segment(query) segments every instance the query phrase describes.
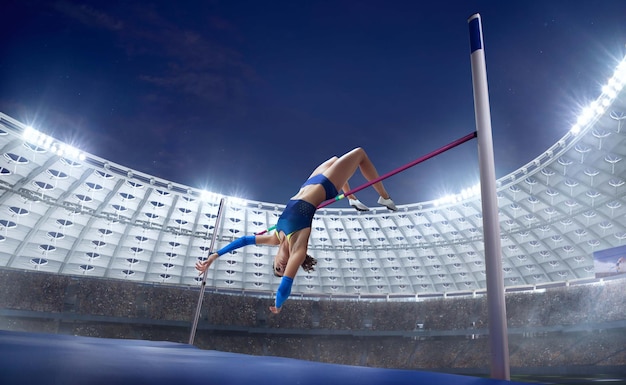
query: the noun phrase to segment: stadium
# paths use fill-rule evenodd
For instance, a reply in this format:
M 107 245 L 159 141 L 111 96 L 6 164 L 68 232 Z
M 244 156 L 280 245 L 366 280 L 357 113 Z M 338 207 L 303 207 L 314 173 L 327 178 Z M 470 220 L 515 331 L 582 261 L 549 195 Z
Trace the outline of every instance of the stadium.
M 263 231 L 274 225 L 284 205 L 220 196 L 162 179 L 80 151 L 5 114 L 0 115 L 0 275 L 0 328 L 9 331 L 187 343 L 197 302 L 202 297 L 197 330 L 191 337 L 201 349 L 349 365 L 485 376 L 489 373 L 488 318 L 481 197 L 472 189 L 439 200 L 401 205 L 395 214 L 379 209 L 364 213 L 329 206 L 317 211 L 308 250 L 319 260 L 316 271 L 302 274 L 294 284 L 286 311 L 275 317 L 267 311 L 279 282 L 271 273 L 272 247 L 251 246 L 221 257 L 206 277 L 206 291 L 193 265 L 213 250 L 241 236 Z M 583 111 L 571 131 L 535 159 L 496 181 L 511 370 L 516 376 L 617 376 L 626 364 L 626 304 L 624 300 L 626 241 L 626 92 L 626 61 L 620 63 L 597 99 Z

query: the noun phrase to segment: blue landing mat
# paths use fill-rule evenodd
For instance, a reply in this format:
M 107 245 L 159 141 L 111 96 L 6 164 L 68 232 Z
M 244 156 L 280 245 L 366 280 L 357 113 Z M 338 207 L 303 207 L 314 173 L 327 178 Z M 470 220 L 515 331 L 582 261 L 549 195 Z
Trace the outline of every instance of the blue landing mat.
M 278 385 L 287 384 L 310 385 L 337 384 L 341 385 L 416 384 L 445 384 L 470 385 L 522 384 L 514 382 L 420 371 L 385 369 L 320 363 L 293 359 L 219 352 L 199 349 L 185 344 L 136 340 L 107 339 L 61 335 L 0 331 L 0 384 L 5 385 L 79 385 L 101 384 L 106 385 L 176 385 L 180 384 L 225 385 L 229 384 Z

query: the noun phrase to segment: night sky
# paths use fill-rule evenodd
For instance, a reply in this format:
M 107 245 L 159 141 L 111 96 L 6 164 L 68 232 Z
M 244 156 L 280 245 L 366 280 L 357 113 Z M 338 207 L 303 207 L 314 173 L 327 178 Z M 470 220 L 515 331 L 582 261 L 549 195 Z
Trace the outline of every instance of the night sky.
M 102 1 L 3 1 L 0 29 L 0 111 L 90 153 L 127 167 L 191 187 L 268 202 L 285 203 L 320 162 L 358 146 L 364 147 L 382 175 L 475 130 L 467 18 L 476 12 L 482 14 L 497 174 L 501 178 L 540 155 L 570 129 L 581 108 L 600 95 L 601 87 L 626 52 L 626 0 L 450 1 L 238 1 Z M 472 141 L 384 181 L 397 205 L 430 200 L 475 185 L 479 180 L 476 141 Z M 374 193 L 367 191 L 358 194 L 363 202 L 376 208 Z M 352 188 L 365 182 L 359 174 L 351 180 Z M 346 207 L 343 201 L 332 207 Z

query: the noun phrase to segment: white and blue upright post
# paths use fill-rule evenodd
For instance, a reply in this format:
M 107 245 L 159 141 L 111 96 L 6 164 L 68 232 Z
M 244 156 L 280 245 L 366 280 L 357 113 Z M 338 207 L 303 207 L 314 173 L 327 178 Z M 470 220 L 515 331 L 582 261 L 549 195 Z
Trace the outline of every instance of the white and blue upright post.
M 192 326 L 189 339 L 188 344 L 193 345 L 195 338 L 205 291 L 207 278 L 208 273 L 209 269 L 206 269 L 203 274 L 199 296 L 195 312 Z M 225 198 L 222 197 L 220 200 L 218 211 L 212 236 L 208 255 L 211 255 L 213 253 L 217 238 L 217 234 L 219 230 L 220 223 L 223 213 L 225 202 Z
M 489 325 L 489 333 L 491 353 L 491 377 L 497 379 L 510 380 L 509 356 L 505 301 L 505 296 L 501 255 L 501 245 L 496 184 L 494 155 L 486 69 L 481 18 L 479 14 L 474 14 L 468 19 L 470 36 L 472 78 L 477 134 L 483 221 L 487 293 Z

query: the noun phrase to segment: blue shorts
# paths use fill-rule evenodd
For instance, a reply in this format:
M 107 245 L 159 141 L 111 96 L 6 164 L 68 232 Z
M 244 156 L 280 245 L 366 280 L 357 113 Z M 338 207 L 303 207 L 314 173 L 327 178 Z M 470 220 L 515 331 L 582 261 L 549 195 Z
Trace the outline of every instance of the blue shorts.
M 339 194 L 335 186 L 327 177 L 322 174 L 318 174 L 313 176 L 306 181 L 302 186 L 303 187 L 308 185 L 312 185 L 319 184 L 323 186 L 326 194 L 325 200 L 333 199 Z

